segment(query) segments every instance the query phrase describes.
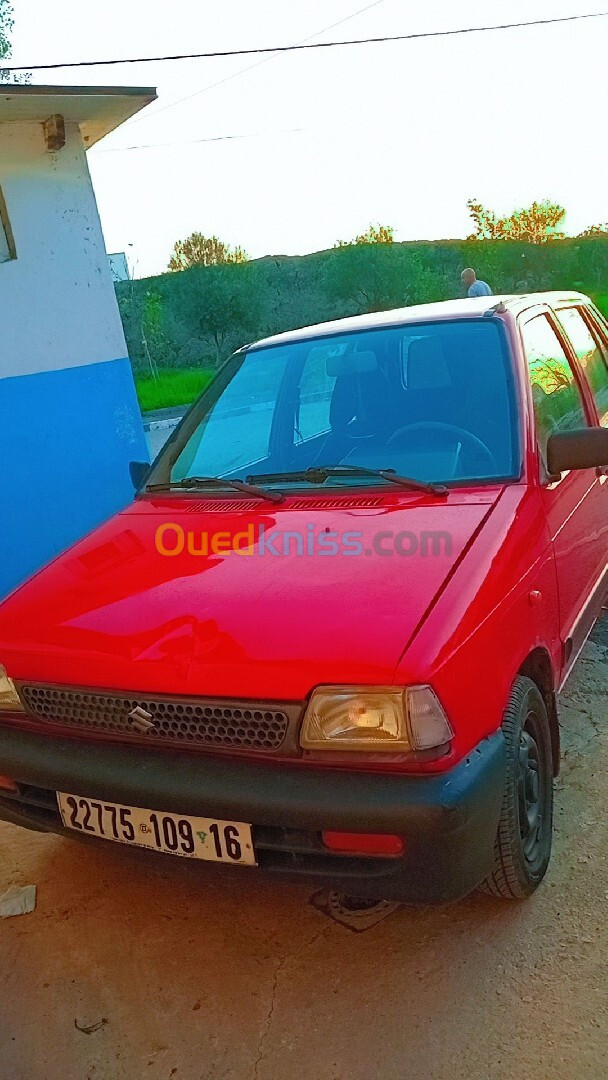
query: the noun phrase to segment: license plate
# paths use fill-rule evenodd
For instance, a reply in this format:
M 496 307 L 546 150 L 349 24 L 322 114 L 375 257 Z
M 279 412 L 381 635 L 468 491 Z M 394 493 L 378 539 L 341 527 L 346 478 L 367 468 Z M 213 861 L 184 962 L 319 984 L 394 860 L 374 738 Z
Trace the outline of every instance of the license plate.
M 182 857 L 234 864 L 257 865 L 253 848 L 250 824 L 181 815 L 94 800 L 58 791 L 57 800 L 64 827 L 116 842 L 145 848 Z

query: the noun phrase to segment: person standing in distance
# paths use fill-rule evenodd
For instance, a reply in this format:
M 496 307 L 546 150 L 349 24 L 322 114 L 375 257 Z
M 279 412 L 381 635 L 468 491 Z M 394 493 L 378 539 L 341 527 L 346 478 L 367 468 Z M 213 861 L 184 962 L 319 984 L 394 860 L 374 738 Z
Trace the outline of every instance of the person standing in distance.
M 484 281 L 477 279 L 475 270 L 471 268 L 467 268 L 462 271 L 461 279 L 467 290 L 467 297 L 473 297 L 488 296 L 493 295 L 492 290 L 488 284 Z

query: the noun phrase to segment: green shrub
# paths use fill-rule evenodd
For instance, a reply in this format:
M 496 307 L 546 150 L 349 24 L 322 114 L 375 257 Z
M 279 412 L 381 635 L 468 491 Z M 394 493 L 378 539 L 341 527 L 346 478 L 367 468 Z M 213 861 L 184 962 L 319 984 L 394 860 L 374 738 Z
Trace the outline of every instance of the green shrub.
M 460 271 L 472 265 L 495 293 L 574 289 L 593 295 L 608 314 L 608 236 L 592 236 L 535 244 L 507 240 L 414 242 L 350 246 L 304 256 L 273 256 L 243 264 L 203 267 L 117 284 L 117 295 L 132 364 L 138 378 L 156 370 L 187 374 L 195 369 L 196 374 L 215 369 L 238 347 L 271 334 L 353 314 L 463 296 Z M 159 399 L 158 385 L 150 391 L 155 404 Z M 185 391 L 176 381 L 175 391 L 182 399 Z M 185 401 L 198 392 L 189 385 Z

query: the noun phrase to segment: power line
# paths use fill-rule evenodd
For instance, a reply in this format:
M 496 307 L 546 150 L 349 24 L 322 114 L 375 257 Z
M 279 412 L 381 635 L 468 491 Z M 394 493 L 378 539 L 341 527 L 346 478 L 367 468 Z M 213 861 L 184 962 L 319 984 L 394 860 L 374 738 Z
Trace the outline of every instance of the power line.
M 160 114 L 185 102 L 201 95 L 224 84 L 277 58 L 277 54 L 272 54 L 256 62 L 194 92 L 151 112 L 145 112 L 128 120 L 125 126 L 131 127 L 135 124 L 151 120 Z M 343 24 L 386 1 L 384 0 L 374 0 L 374 2 L 327 26 L 295 43 L 297 46 L 302 45 L 338 26 Z
M 245 49 L 216 51 L 200 53 L 166 55 L 151 57 L 124 58 L 95 61 L 84 61 L 38 65 L 30 64 L 15 66 L 2 66 L 2 70 L 7 72 L 42 71 L 70 68 L 84 68 L 125 64 L 161 62 L 185 60 L 222 58 L 245 55 L 277 54 L 304 50 L 325 49 L 350 46 L 435 38 L 540 26 L 568 23 L 608 16 L 608 12 L 598 12 L 503 24 L 414 33 L 401 35 L 374 37 L 341 41 L 306 43 Z
M 117 153 L 147 149 L 163 148 L 208 143 L 268 137 L 276 138 L 278 136 L 305 132 L 311 130 L 308 128 L 294 128 L 281 131 L 259 132 L 225 135 L 160 143 L 152 143 L 121 147 L 94 149 L 95 157 L 103 153 Z

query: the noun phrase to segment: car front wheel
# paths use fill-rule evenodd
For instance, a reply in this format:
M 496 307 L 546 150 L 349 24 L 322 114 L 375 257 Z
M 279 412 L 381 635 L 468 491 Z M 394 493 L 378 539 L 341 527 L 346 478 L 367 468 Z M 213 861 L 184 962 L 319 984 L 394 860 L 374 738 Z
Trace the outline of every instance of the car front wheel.
M 504 898 L 523 899 L 535 891 L 546 873 L 551 853 L 553 809 L 553 765 L 550 726 L 545 703 L 536 685 L 526 677 L 518 676 L 514 682 L 502 725 L 507 751 L 506 778 L 500 820 L 495 844 L 493 868 L 480 887 L 482 891 Z

